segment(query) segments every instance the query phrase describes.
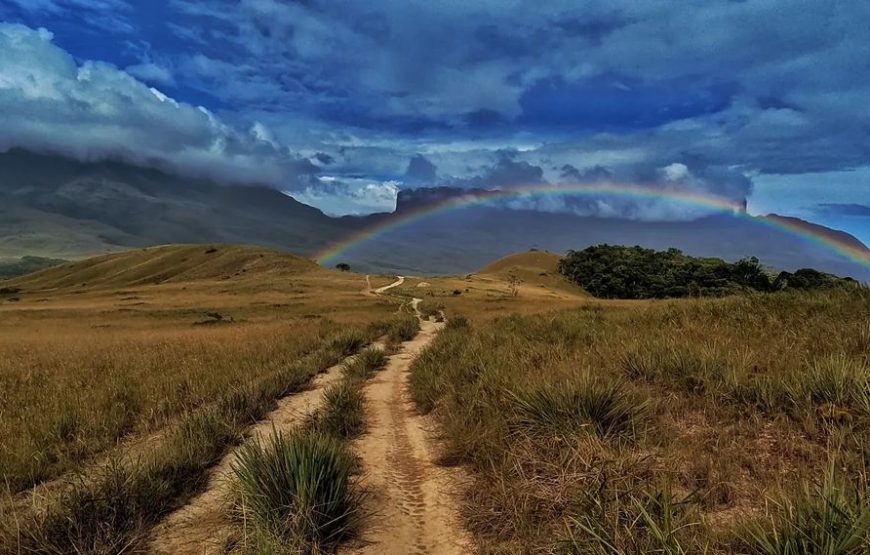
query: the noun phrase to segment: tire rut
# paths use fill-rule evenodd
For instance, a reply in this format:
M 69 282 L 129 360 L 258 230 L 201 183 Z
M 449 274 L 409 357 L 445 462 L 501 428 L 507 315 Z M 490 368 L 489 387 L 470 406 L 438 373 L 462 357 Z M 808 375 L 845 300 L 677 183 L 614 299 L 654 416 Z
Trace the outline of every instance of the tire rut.
M 421 350 L 431 343 L 442 325 L 423 320 L 421 331 L 416 338 L 403 344 L 399 353 L 390 357 L 387 367 L 365 386 L 369 432 L 354 443 L 363 463 L 362 485 L 370 495 L 364 511 L 370 516 L 365 523 L 360 541 L 348 547 L 348 552 L 356 554 L 415 555 L 467 554 L 473 552 L 471 541 L 459 521 L 458 494 L 464 480 L 461 469 L 436 466 L 437 446 L 433 433 L 434 424 L 430 419 L 417 414 L 409 395 L 407 384 L 410 366 Z

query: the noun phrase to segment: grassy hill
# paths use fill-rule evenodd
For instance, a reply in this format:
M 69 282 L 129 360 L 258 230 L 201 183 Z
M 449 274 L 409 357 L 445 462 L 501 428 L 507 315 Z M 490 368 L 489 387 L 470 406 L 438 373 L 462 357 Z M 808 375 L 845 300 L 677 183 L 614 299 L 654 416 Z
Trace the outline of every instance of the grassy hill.
M 3 286 L 32 290 L 49 290 L 75 287 L 100 288 L 123 287 L 208 280 L 223 280 L 233 278 L 273 278 L 284 277 L 319 268 L 312 260 L 259 247 L 226 245 L 173 245 L 154 247 L 99 256 L 58 266 L 3 282 Z
M 24 256 L 16 259 L 0 259 L 0 279 L 4 279 L 16 277 L 32 273 L 50 267 L 59 265 L 68 262 L 65 260 L 31 256 Z
M 497 260 L 483 267 L 478 273 L 504 280 L 509 280 L 511 276 L 515 276 L 524 284 L 545 288 L 576 293 L 582 292 L 581 288 L 572 283 L 559 273 L 558 264 L 562 257 L 558 254 L 544 251 L 529 251 L 512 254 Z
M 558 268 L 558 263 L 561 258 L 558 254 L 540 251 L 528 251 L 510 255 L 497 260 L 489 264 L 480 270 L 480 273 L 495 274 L 501 274 L 513 270 L 520 270 L 528 272 L 556 272 Z

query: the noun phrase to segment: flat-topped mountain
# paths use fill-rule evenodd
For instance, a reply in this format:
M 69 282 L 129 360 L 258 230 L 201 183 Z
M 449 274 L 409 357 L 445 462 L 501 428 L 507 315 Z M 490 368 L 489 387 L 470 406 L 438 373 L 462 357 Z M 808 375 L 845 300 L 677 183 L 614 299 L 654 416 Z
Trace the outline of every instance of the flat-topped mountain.
M 870 281 L 870 267 L 855 262 L 823 242 L 833 242 L 858 253 L 870 250 L 850 234 L 798 219 L 774 215 L 756 217 L 725 213 L 689 221 L 644 221 L 511 209 L 495 204 L 470 204 L 458 210 L 434 210 L 450 199 L 488 195 L 485 190 L 442 187 L 399 191 L 396 213 L 355 217 L 333 218 L 274 189 L 258 185 L 222 185 L 208 180 L 184 178 L 162 171 L 113 161 L 81 162 L 50 155 L 14 150 L 0 155 L 0 259 L 18 259 L 23 256 L 74 259 L 92 255 L 163 244 L 252 244 L 310 256 L 352 237 L 366 237 L 342 252 L 341 260 L 362 271 L 420 274 L 460 274 L 474 271 L 496 258 L 532 248 L 560 253 L 596 244 L 635 245 L 659 249 L 674 247 L 696 256 L 717 256 L 729 261 L 756 255 L 766 266 L 787 270 L 808 267 Z M 785 226 L 815 235 L 824 241 L 808 241 Z

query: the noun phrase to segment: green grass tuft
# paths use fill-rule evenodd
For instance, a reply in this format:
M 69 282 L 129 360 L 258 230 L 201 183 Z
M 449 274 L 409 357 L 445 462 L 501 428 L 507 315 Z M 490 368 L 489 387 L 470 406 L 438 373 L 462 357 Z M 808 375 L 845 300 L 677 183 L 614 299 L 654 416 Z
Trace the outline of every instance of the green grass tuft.
M 736 549 L 752 555 L 858 555 L 870 552 L 870 501 L 865 488 L 846 484 L 835 475 L 832 465 L 820 486 L 814 488 L 806 487 L 795 497 L 785 497 L 774 502 L 773 511 L 769 515 L 744 525 L 737 530 Z
M 265 444 L 256 443 L 243 447 L 233 468 L 240 490 L 240 508 L 246 521 L 251 523 L 260 536 L 269 538 L 295 552 L 308 553 L 329 552 L 341 541 L 352 535 L 358 523 L 360 496 L 351 483 L 354 460 L 339 440 L 319 434 L 307 433 L 288 435 L 275 432 Z
M 383 368 L 387 361 L 387 355 L 382 349 L 374 348 L 370 348 L 362 351 L 355 356 L 352 361 L 345 364 L 344 369 L 345 376 L 355 379 L 363 380 L 369 378 L 378 370 Z
M 696 536 L 701 527 L 701 522 L 692 499 L 675 500 L 669 488 L 662 491 L 653 491 L 642 495 L 628 494 L 616 509 L 606 506 L 598 499 L 594 499 L 585 514 L 568 519 L 568 539 L 565 543 L 565 552 L 570 555 L 631 555 L 643 553 L 653 553 L 665 555 L 683 555 L 708 553 L 709 545 Z
M 330 342 L 331 348 L 336 351 L 342 356 L 348 356 L 353 354 L 363 348 L 368 341 L 365 336 L 361 331 L 354 329 L 349 329 L 335 335 Z
M 410 340 L 414 338 L 420 330 L 420 324 L 418 318 L 412 315 L 401 315 L 392 321 L 387 331 L 387 335 L 390 342 L 395 344 Z
M 512 393 L 517 413 L 517 423 L 523 427 L 544 429 L 557 434 L 567 435 L 587 429 L 602 438 L 619 437 L 634 437 L 639 430 L 646 411 L 646 402 L 638 399 L 626 382 L 616 379 L 607 379 L 588 375 L 581 379 L 568 383 L 544 386 Z
M 307 423 L 309 429 L 328 436 L 340 439 L 348 439 L 357 437 L 365 430 L 365 399 L 360 382 L 355 379 L 346 379 L 330 386 L 323 392 L 323 402 L 321 407 L 316 413 L 312 415 Z

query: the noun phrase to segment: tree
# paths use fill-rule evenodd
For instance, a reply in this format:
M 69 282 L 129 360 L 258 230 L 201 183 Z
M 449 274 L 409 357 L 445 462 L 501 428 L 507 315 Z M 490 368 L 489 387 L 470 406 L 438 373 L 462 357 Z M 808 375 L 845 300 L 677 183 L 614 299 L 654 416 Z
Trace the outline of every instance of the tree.
M 743 292 L 749 290 L 765 292 L 784 289 L 809 289 L 853 284 L 855 281 L 808 269 L 799 270 L 794 273 L 782 272 L 774 283 L 757 258 L 751 257 L 732 263 L 716 258 L 689 257 L 677 249 L 658 251 L 637 246 L 633 247 L 598 245 L 579 251 L 571 251 L 559 262 L 559 272 L 594 296 L 605 298 L 669 298 L 691 296 L 718 296 Z
M 348 263 L 339 263 L 334 267 L 339 270 L 343 272 L 351 271 L 349 270 L 351 269 Z

